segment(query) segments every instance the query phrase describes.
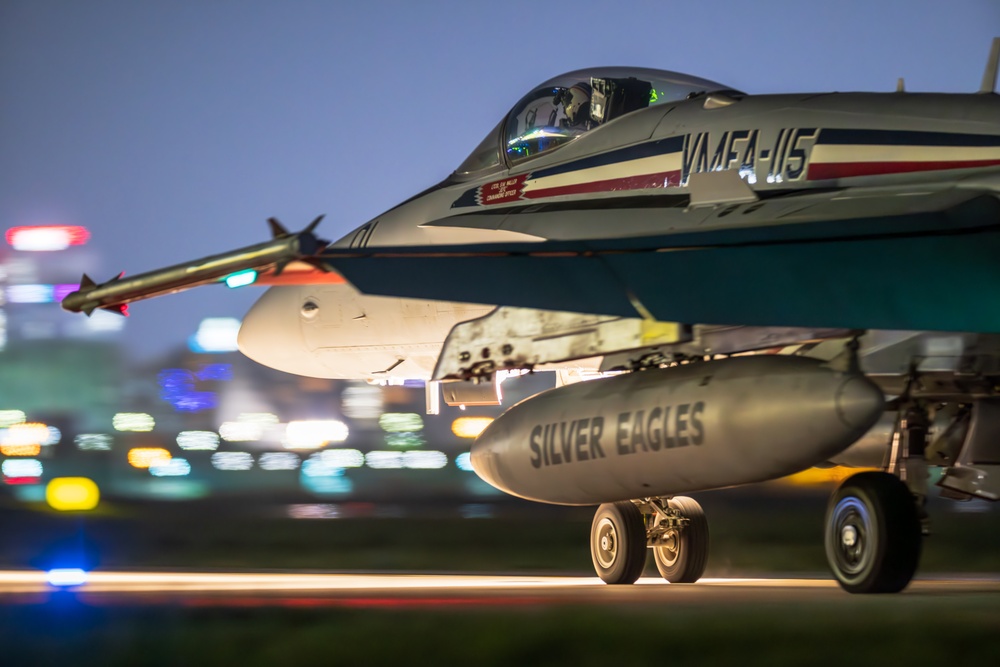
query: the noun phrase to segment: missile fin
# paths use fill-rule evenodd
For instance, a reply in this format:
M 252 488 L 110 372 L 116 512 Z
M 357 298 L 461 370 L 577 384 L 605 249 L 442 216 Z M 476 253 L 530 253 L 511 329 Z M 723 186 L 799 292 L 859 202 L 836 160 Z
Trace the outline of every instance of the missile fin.
M 304 233 L 312 233 L 324 218 L 326 214 L 322 214 L 317 217 L 305 228 Z
M 291 235 L 288 231 L 276 217 L 272 217 L 267 220 L 272 233 L 272 238 L 276 239 L 279 238 L 284 238 Z
M 87 289 L 95 287 L 96 283 L 85 273 L 84 273 L 81 279 L 79 291 L 86 291 Z
M 107 306 L 100 309 L 110 312 L 116 313 L 125 317 L 129 316 L 128 308 L 128 304 L 117 304 L 119 305 Z

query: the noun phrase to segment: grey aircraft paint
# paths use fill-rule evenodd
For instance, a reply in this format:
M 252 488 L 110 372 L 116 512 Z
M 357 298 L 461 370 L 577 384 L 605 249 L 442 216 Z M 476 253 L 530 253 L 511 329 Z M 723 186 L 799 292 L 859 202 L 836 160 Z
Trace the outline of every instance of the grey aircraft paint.
M 861 374 L 839 372 L 815 360 L 800 357 L 756 356 L 688 364 L 671 368 L 644 371 L 550 390 L 510 408 L 481 434 L 472 447 L 472 465 L 481 478 L 507 493 L 539 502 L 579 505 L 674 494 L 774 479 L 826 461 L 849 446 L 877 421 L 884 411 L 883 393 Z

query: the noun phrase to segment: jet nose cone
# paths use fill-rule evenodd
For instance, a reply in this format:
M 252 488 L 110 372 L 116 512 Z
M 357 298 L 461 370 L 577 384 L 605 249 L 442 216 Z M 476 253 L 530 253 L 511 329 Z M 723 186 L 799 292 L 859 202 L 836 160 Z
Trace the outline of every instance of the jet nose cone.
M 309 356 L 305 346 L 300 323 L 298 289 L 286 287 L 273 287 L 268 290 L 253 306 L 244 318 L 237 339 L 239 349 L 244 355 L 265 366 L 296 374 L 308 375 Z
M 836 408 L 838 416 L 845 425 L 854 430 L 866 431 L 874 425 L 885 411 L 883 392 L 875 384 L 865 377 L 860 375 L 851 375 L 840 386 L 836 395 Z

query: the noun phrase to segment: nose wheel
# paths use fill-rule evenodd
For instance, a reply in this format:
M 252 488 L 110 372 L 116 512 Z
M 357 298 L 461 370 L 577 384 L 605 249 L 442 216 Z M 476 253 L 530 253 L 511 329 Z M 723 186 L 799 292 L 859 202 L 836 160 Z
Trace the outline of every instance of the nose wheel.
M 921 550 L 921 526 L 916 503 L 907 486 L 895 476 L 880 472 L 866 472 L 849 477 L 831 497 L 826 518 L 825 547 L 828 563 L 835 577 L 844 589 L 852 593 L 893 593 L 905 588 L 915 573 Z
M 632 584 L 639 578 L 645 565 L 646 557 L 646 531 L 643 517 L 637 506 L 629 501 L 601 504 L 596 513 L 592 524 L 590 544 L 593 563 L 598 576 L 607 584 Z

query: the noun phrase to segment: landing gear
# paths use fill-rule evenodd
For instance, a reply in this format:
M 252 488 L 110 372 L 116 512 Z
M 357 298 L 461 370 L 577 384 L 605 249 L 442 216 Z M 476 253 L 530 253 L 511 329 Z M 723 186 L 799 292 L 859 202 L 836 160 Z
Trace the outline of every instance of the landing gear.
M 921 524 L 916 503 L 906 484 L 891 474 L 879 472 L 864 472 L 848 478 L 832 496 L 827 510 L 825 533 L 825 546 L 828 562 L 835 577 L 844 589 L 852 593 L 895 593 L 906 587 L 915 573 L 921 549 Z
M 593 563 L 599 577 L 607 584 L 632 584 L 639 578 L 645 565 L 646 557 L 646 530 L 642 514 L 637 506 L 628 500 L 603 504 L 598 509 L 592 524 L 590 542 Z
M 592 524 L 591 535 L 591 552 L 595 569 L 602 580 L 610 584 L 631 584 L 637 580 L 645 567 L 647 547 L 652 548 L 657 569 L 663 578 L 672 583 L 693 583 L 702 576 L 707 562 L 708 546 L 708 525 L 702 508 L 693 498 L 676 497 L 668 500 L 660 498 L 648 498 L 641 501 L 626 501 L 604 504 L 599 507 Z
M 672 583 L 692 583 L 698 580 L 704 572 L 707 562 L 709 538 L 708 524 L 702 507 L 694 499 L 687 497 L 676 497 L 667 501 L 668 507 L 687 520 L 686 525 L 669 527 L 652 542 L 652 549 L 657 569 L 662 577 Z M 657 515 L 657 524 L 662 523 L 663 519 Z

